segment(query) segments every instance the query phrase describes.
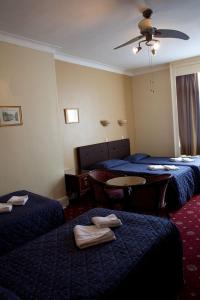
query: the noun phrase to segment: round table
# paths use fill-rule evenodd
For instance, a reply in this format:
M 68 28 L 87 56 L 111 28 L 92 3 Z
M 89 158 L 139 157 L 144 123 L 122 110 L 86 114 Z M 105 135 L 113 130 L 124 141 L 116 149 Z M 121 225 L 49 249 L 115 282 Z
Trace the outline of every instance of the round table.
M 142 177 L 136 176 L 120 176 L 122 177 L 117 177 L 110 179 L 105 183 L 109 186 L 115 187 L 122 188 L 124 192 L 124 209 L 127 210 L 128 210 L 130 202 L 130 191 L 132 187 L 138 185 L 142 185 L 146 183 L 146 179 Z

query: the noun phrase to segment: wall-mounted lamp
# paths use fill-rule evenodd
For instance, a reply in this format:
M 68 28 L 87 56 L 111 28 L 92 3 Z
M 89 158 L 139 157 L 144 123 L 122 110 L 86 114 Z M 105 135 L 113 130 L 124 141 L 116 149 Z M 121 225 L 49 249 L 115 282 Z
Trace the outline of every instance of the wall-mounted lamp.
M 103 126 L 107 126 L 111 123 L 107 120 L 100 120 L 101 125 Z
M 121 119 L 123 120 L 119 120 L 117 121 L 120 126 L 123 126 L 127 124 L 127 120 L 125 119 Z

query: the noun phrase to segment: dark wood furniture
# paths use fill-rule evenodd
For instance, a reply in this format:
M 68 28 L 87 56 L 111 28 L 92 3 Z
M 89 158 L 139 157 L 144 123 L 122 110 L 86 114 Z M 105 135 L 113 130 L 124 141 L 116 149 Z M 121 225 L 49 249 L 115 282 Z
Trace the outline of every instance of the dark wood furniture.
M 77 158 L 78 167 L 80 170 L 84 170 L 91 169 L 91 166 L 100 161 L 102 161 L 112 159 L 122 159 L 129 155 L 130 155 L 130 143 L 129 139 L 122 139 L 120 140 L 106 142 L 89 145 L 78 147 L 76 148 Z
M 155 215 L 169 218 L 169 214 L 167 209 L 166 206 L 165 196 L 166 194 L 166 190 L 169 182 L 172 177 L 172 175 L 168 174 L 165 174 L 161 175 L 155 175 L 150 177 L 146 177 L 146 184 L 142 185 L 138 185 L 134 187 L 131 192 L 129 199 L 130 201 L 129 206 L 129 210 L 136 212 Z
M 130 197 L 131 193 L 135 186 L 138 186 L 143 185 L 146 183 L 146 179 L 142 177 L 136 176 L 119 176 L 121 177 L 116 177 L 108 180 L 106 181 L 106 185 L 110 187 L 121 188 L 122 188 L 124 193 L 123 206 L 124 210 L 129 210 L 130 204 Z
M 121 176 L 121 174 L 107 170 L 101 170 L 97 169 L 99 170 L 93 170 L 88 173 L 88 178 L 90 183 L 91 189 L 92 194 L 95 206 L 105 206 L 110 208 L 114 208 L 115 204 L 118 202 L 122 203 L 123 202 L 124 194 L 122 189 L 120 188 L 113 187 L 106 184 L 107 180 Z
M 88 179 L 88 174 L 85 170 L 85 172 L 81 172 L 77 170 L 66 170 L 65 173 L 65 182 L 67 195 L 68 195 L 70 199 L 68 200 L 78 199 L 90 192 L 90 185 Z

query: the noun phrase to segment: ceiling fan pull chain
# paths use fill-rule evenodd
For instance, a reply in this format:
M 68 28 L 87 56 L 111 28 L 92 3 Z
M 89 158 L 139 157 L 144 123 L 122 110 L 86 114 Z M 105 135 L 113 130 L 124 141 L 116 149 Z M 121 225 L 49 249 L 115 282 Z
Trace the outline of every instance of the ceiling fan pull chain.
M 154 94 L 155 92 L 154 83 L 154 79 L 152 74 L 152 79 L 149 80 L 149 87 L 150 93 Z M 149 65 L 151 69 L 153 67 L 153 63 L 152 62 L 153 58 L 150 52 L 151 52 L 151 49 L 148 48 L 148 55 Z
M 151 58 L 149 47 L 148 49 L 148 59 L 150 68 L 151 68 L 152 62 L 152 56 Z M 149 88 L 151 94 L 152 92 L 152 82 L 150 78 L 149 83 Z

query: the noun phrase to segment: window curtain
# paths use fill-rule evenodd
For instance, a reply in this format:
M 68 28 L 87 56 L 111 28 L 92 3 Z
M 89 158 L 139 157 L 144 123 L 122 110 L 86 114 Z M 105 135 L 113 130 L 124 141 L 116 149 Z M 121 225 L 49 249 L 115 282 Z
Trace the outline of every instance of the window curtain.
M 199 95 L 198 74 L 187 74 L 189 75 L 178 76 L 176 77 L 177 97 L 178 116 L 179 128 L 179 132 L 181 148 L 181 154 L 191 155 L 195 155 L 200 154 L 200 112 Z

